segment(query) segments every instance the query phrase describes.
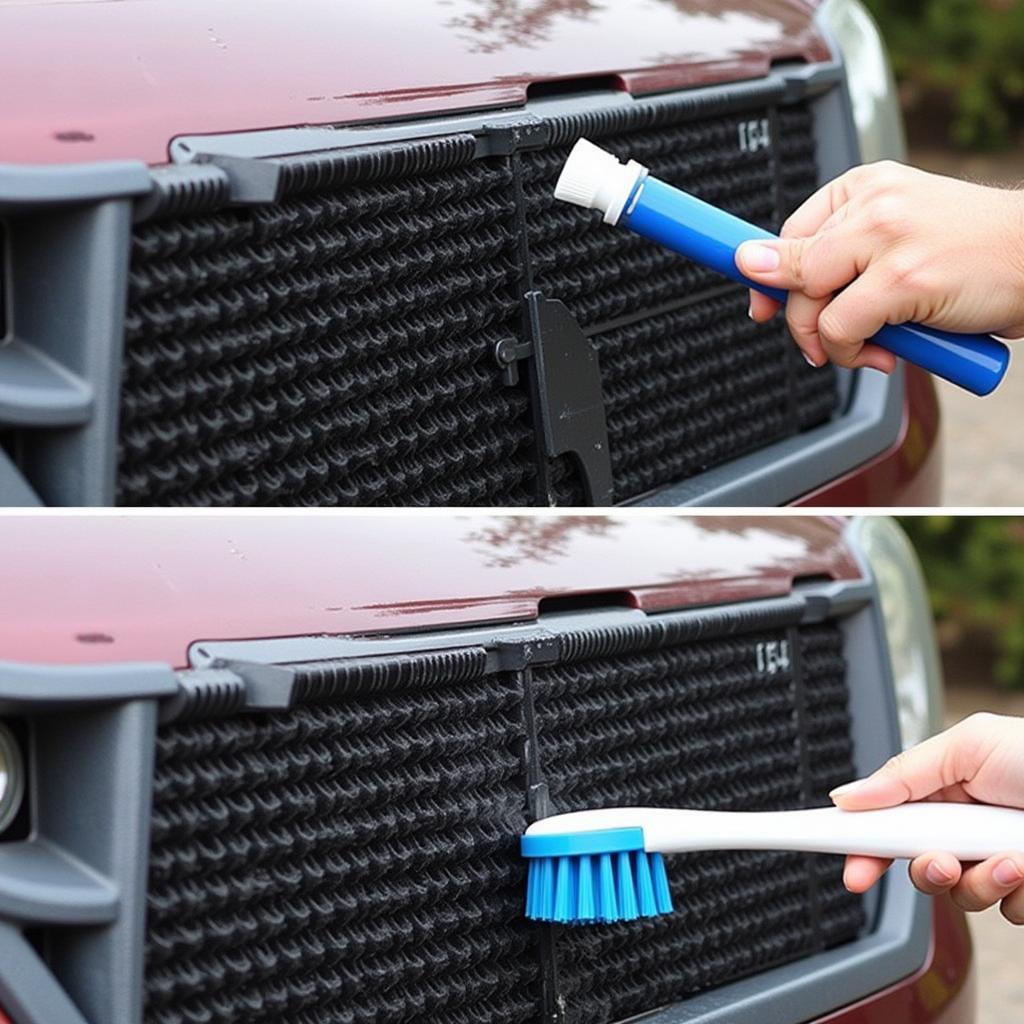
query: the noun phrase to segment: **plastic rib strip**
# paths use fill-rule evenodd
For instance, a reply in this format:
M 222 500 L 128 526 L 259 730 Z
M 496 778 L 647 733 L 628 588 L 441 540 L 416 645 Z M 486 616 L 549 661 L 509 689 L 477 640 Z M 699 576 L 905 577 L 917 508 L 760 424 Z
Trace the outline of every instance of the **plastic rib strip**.
M 456 683 L 483 676 L 486 666 L 486 653 L 483 648 L 470 648 L 391 658 L 307 663 L 288 666 L 294 673 L 293 703 L 303 703 L 329 700 L 355 693 L 365 694 L 421 686 L 440 681 Z
M 804 613 L 804 602 L 798 595 L 761 602 L 747 607 L 710 608 L 695 612 L 686 612 L 677 617 L 667 614 L 636 623 L 592 630 L 579 630 L 560 636 L 561 661 L 568 662 L 606 656 L 629 650 L 638 651 L 715 636 L 724 636 L 799 623 Z
M 368 146 L 282 158 L 278 162 L 281 169 L 283 192 L 294 193 L 332 188 L 358 181 L 365 182 L 439 171 L 465 165 L 474 159 L 476 145 L 474 136 L 468 133 L 384 146 Z

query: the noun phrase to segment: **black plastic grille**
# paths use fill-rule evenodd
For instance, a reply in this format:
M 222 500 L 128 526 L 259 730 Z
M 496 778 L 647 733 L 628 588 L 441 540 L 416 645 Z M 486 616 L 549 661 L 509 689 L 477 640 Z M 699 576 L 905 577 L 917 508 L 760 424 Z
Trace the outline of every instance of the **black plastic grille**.
M 541 962 L 557 961 L 558 992 L 573 1023 L 615 1021 L 853 938 L 863 926 L 862 904 L 841 887 L 841 859 L 776 853 L 712 853 L 673 858 L 670 869 L 677 910 L 668 916 L 636 923 L 557 931 L 553 953 L 541 952 L 538 929 L 521 919 L 524 873 L 515 842 L 526 821 L 524 679 L 510 674 L 342 698 L 293 710 L 162 726 L 158 739 L 148 904 L 146 1024 L 226 1024 L 289 1021 L 297 1024 L 540 1021 L 543 1003 Z M 828 624 L 766 631 L 599 657 L 566 648 L 568 662 L 535 670 L 536 753 L 556 811 L 628 803 L 742 809 L 771 809 L 825 803 L 827 790 L 853 773 L 840 628 Z M 757 669 L 757 644 L 791 641 L 790 665 L 769 674 Z
M 145 1019 L 152 1024 L 281 1024 L 382 1024 L 428 1020 L 452 1024 L 511 1024 L 535 1019 L 539 969 L 521 907 L 524 876 L 515 839 L 524 826 L 519 691 L 507 677 L 491 677 L 433 690 L 360 698 L 323 706 L 166 728 L 159 737 L 150 872 Z
M 363 185 L 271 205 L 144 225 L 135 231 L 123 385 L 119 498 L 121 504 L 480 504 L 523 505 L 532 494 L 532 423 L 524 391 L 502 387 L 492 348 L 515 330 L 519 314 L 511 172 L 506 162 L 480 161 L 441 173 Z
M 289 176 L 290 193 L 277 204 L 165 217 L 135 227 L 126 325 L 118 483 L 119 504 L 297 504 L 524 505 L 538 501 L 538 462 L 528 386 L 504 384 L 492 350 L 499 340 L 522 338 L 521 298 L 528 284 L 526 254 L 534 286 L 567 303 L 600 352 L 616 502 L 627 500 L 829 419 L 838 402 L 834 372 L 806 368 L 781 323 L 759 328 L 746 319 L 746 293 L 641 239 L 600 224 L 598 216 L 553 203 L 549 192 L 568 145 L 474 160 L 471 144 L 410 169 L 409 161 L 369 162 L 342 185 L 325 172 Z M 646 120 L 638 103 L 634 126 L 623 131 L 624 112 L 586 131 L 602 143 L 647 162 L 655 173 L 762 225 L 773 226 L 814 188 L 817 180 L 810 108 L 806 104 L 693 118 L 693 110 Z M 739 122 L 774 118 L 774 147 L 741 152 Z M 582 484 L 559 462 L 554 469 L 553 494 L 561 504 L 582 501 Z M 516 158 L 522 161 L 525 221 L 517 217 Z
M 571 146 L 524 154 L 530 249 L 536 286 L 548 297 L 564 300 L 599 350 L 616 500 L 625 500 L 719 464 L 828 419 L 836 405 L 835 375 L 812 370 L 801 358 L 781 318 L 764 328 L 747 317 L 748 299 L 745 290 L 725 284 L 716 274 L 626 231 L 607 230 L 597 214 L 583 213 L 553 198 L 554 184 Z M 661 179 L 678 185 L 748 221 L 771 229 L 807 195 L 817 180 L 812 126 L 806 107 L 783 111 L 777 129 L 778 165 L 786 170 L 783 181 L 775 183 L 775 162 L 767 151 L 739 156 L 740 123 L 750 120 L 749 112 L 654 130 L 632 131 L 604 137 L 601 144 L 624 159 L 635 158 Z M 583 492 L 571 490 L 563 494 L 563 504 Z
M 756 670 L 756 644 L 779 642 L 787 635 L 777 631 L 638 654 L 617 655 L 538 671 L 536 698 L 542 759 L 556 812 L 615 805 L 675 806 L 730 810 L 768 810 L 826 803 L 828 789 L 853 776 L 844 664 L 838 627 L 828 625 L 800 628 L 790 667 L 766 676 Z M 669 871 L 676 913 L 629 924 L 564 930 L 558 942 L 559 975 L 574 1022 L 614 1021 L 854 937 L 863 924 L 862 901 L 846 892 L 841 882 L 842 858 L 768 852 L 725 852 L 671 857 Z M 801 656 L 808 711 L 801 726 L 793 667 Z M 808 743 L 809 778 L 801 778 L 800 743 Z

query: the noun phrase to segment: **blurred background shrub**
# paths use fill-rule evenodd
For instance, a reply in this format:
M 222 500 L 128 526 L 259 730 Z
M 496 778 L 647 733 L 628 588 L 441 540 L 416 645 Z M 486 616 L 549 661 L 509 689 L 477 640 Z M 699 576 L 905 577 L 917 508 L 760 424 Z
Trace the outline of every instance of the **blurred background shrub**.
M 900 518 L 921 559 L 935 615 L 945 663 L 959 666 L 961 671 L 976 674 L 980 683 L 992 678 L 1007 686 L 1024 689 L 1024 518 L 989 516 L 912 516 Z
M 898 80 L 909 127 L 947 135 L 946 141 L 960 148 L 977 149 L 1005 148 L 1016 139 L 1017 130 L 1024 120 L 1024 0 L 864 0 L 882 28 Z

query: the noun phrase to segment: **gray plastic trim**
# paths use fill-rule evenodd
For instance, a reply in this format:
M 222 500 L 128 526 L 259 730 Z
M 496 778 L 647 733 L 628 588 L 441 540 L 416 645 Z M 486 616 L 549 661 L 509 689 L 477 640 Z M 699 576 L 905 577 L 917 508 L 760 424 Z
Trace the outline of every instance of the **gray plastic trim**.
M 62 988 L 54 982 L 52 974 L 18 928 L 7 922 L 0 920 L 0 964 L 4 965 L 0 973 L 0 1003 L 15 1024 L 89 1024 Z
M 89 1021 L 134 1024 L 142 1020 L 146 888 L 158 701 L 147 697 L 112 705 L 83 709 L 70 706 L 60 715 L 36 720 L 36 801 L 39 832 L 74 855 L 114 885 L 121 897 L 117 919 L 103 927 L 50 929 L 48 954 L 53 973 Z
M 53 923 L 90 925 L 109 924 L 117 918 L 119 899 L 116 887 L 63 850 L 44 839 L 38 837 L 22 842 L 0 844 L 0 917 L 17 919 L 30 924 Z
M 4 450 L 0 447 L 0 506 L 9 507 L 37 507 L 42 505 L 42 501 L 37 492 L 32 488 L 19 469 Z
M 115 198 L 130 198 L 146 195 L 152 187 L 148 165 L 141 161 L 107 161 L 76 164 L 44 165 L 0 164 L 0 213 L 21 213 L 60 206 L 83 205 Z
M 0 713 L 20 715 L 29 729 L 27 797 L 32 820 L 29 839 L 0 845 L 0 1003 L 17 1024 L 75 1024 L 113 1022 L 136 1024 L 142 1019 L 144 920 L 154 753 L 159 701 L 177 693 L 176 677 L 170 666 L 148 663 L 87 666 L 45 666 L 0 661 Z M 41 954 L 23 936 L 26 927 L 36 927 Z
M 0 661 L 0 713 L 15 714 L 65 711 L 70 707 L 85 709 L 105 704 L 115 704 L 137 699 L 155 700 L 174 696 L 178 689 L 176 676 L 169 666 L 158 663 L 117 663 L 82 666 L 49 665 L 6 661 Z
M 48 429 L 24 429 L 19 457 L 22 473 L 47 505 L 110 505 L 114 503 L 120 385 L 132 208 L 130 199 L 110 199 L 91 205 L 48 211 L 9 220 L 14 267 L 11 301 L 14 337 L 50 360 L 91 391 L 91 415 L 73 427 L 67 426 L 69 416 L 52 417 L 38 401 L 33 420 Z M 22 423 L 31 417 L 23 408 Z
M 59 426 L 80 425 L 88 422 L 92 412 L 93 400 L 92 388 L 84 381 L 38 349 L 15 338 L 0 347 L 0 426 Z

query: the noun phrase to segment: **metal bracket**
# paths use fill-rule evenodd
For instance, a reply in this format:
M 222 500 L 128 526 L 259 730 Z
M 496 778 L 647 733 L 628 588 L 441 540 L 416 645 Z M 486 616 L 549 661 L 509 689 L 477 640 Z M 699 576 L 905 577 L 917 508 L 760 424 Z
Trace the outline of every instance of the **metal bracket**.
M 527 326 L 533 349 L 534 402 L 545 453 L 550 459 L 567 453 L 576 459 L 583 481 L 589 505 L 607 506 L 613 504 L 613 483 L 601 377 L 597 350 L 585 335 L 566 306 L 559 300 L 546 299 L 538 290 L 526 294 Z M 550 493 L 545 504 L 553 504 Z

